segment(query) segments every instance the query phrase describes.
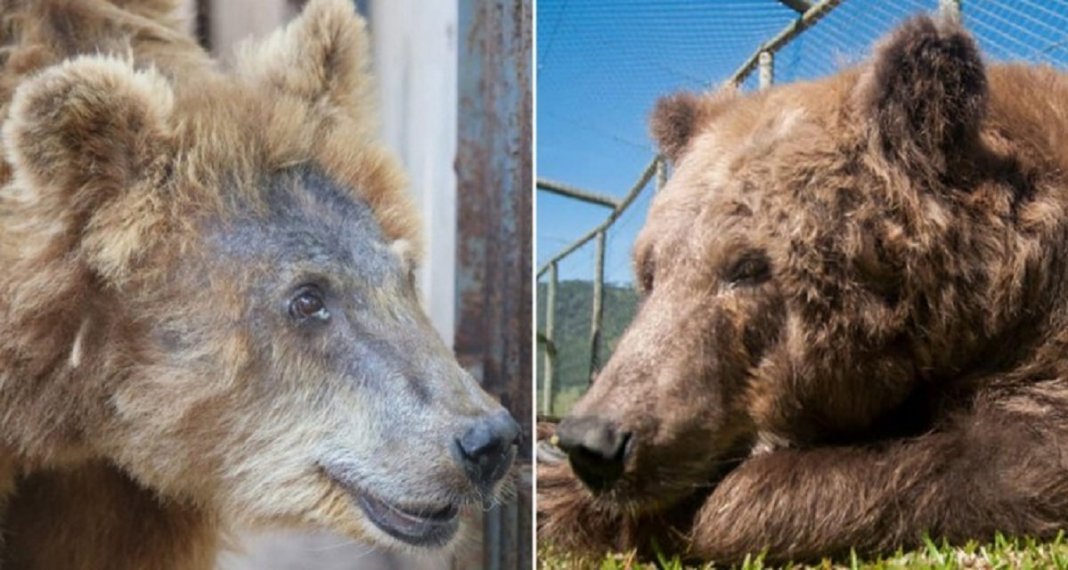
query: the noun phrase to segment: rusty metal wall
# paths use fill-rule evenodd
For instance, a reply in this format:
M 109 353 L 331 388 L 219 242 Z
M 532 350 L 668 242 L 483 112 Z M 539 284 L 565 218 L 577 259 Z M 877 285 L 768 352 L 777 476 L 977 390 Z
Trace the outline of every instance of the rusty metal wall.
M 460 361 L 479 378 L 486 390 L 503 401 L 523 426 L 524 440 L 520 446 L 518 487 L 513 500 L 484 514 L 484 542 L 454 564 L 456 568 L 514 569 L 532 566 L 531 454 L 532 426 L 531 382 L 532 378 L 531 324 L 532 262 L 532 0 L 459 0 L 459 141 L 456 165 L 458 181 L 457 299 L 458 303 L 456 349 Z

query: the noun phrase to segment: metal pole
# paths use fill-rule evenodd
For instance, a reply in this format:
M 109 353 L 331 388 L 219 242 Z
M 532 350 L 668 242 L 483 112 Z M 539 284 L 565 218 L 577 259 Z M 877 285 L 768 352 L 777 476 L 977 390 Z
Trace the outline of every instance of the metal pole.
M 828 13 L 843 0 L 821 0 L 816 4 L 812 5 L 801 17 L 789 23 L 784 29 L 771 39 L 766 42 L 743 63 L 738 69 L 725 83 L 729 84 L 740 85 L 752 70 L 757 66 L 760 53 L 765 51 L 774 52 L 780 49 L 805 29 L 811 26 Z
M 811 8 L 811 4 L 806 0 L 778 0 L 783 4 L 801 14 L 802 14 Z
M 457 302 L 455 352 L 461 365 L 468 369 L 491 397 L 500 401 L 521 424 L 525 443 L 533 440 L 535 405 L 529 379 L 533 378 L 532 313 L 529 308 L 534 282 L 531 278 L 532 248 L 514 246 L 532 234 L 532 118 L 533 114 L 532 23 L 533 0 L 457 0 L 457 58 L 457 137 L 455 153 L 456 194 L 456 237 L 455 298 Z M 522 570 L 532 568 L 533 498 L 529 488 L 518 487 L 514 495 L 474 517 L 467 547 L 455 549 L 451 569 Z M 533 470 L 532 446 L 519 445 L 515 469 L 524 477 Z M 477 531 L 478 516 L 482 515 L 481 534 Z M 376 7 L 397 2 L 379 2 Z
M 606 230 L 602 230 L 597 233 L 595 260 L 595 271 L 592 300 L 592 314 L 590 334 L 590 355 L 588 380 L 591 384 L 595 373 L 600 367 L 600 358 L 599 351 L 603 311 L 604 290 L 603 289 Z
M 194 0 L 195 6 L 194 34 L 200 44 L 204 49 L 209 50 L 213 49 L 212 40 L 212 28 L 210 0 Z
M 941 15 L 948 20 L 956 21 L 960 21 L 961 0 L 939 0 L 939 7 Z
M 761 51 L 758 59 L 759 75 L 759 89 L 763 90 L 772 86 L 774 79 L 774 57 L 772 52 L 768 51 Z
M 619 200 L 608 196 L 580 189 L 575 187 L 544 179 L 538 179 L 536 183 L 538 190 L 542 190 L 554 193 L 559 195 L 614 209 L 619 208 Z
M 663 157 L 658 157 L 656 164 L 656 170 L 655 177 L 656 183 L 655 188 L 655 192 L 659 193 L 660 190 L 666 185 L 667 177 L 667 170 L 666 163 Z
M 654 157 L 646 167 L 638 181 L 620 201 L 619 207 L 612 211 L 609 215 L 601 224 L 594 228 L 559 252 L 541 266 L 535 274 L 539 277 L 544 274 L 552 263 L 559 261 L 572 253 L 584 245 L 590 240 L 596 237 L 597 233 L 611 226 L 626 210 L 638 196 L 648 182 L 653 178 L 659 157 Z
M 542 410 L 542 414 L 547 416 L 552 415 L 552 405 L 554 397 L 555 362 L 556 358 L 555 330 L 556 295 L 558 283 L 558 264 L 554 262 L 550 265 L 549 280 L 546 298 L 544 362 L 544 370 Z

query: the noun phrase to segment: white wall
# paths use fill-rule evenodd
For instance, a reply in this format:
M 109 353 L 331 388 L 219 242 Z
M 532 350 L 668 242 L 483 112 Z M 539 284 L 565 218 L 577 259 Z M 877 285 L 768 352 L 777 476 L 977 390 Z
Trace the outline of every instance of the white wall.
M 229 47 L 251 36 L 261 37 L 269 33 L 291 18 L 296 13 L 288 0 L 216 0 L 210 3 L 210 21 L 212 22 L 210 38 L 213 49 L 225 59 L 229 57 Z
M 196 4 L 195 0 L 181 0 L 179 7 L 179 13 L 182 19 L 186 24 L 186 30 L 191 34 L 195 32 L 195 24 Z
M 370 4 L 375 70 L 381 95 L 382 132 L 385 141 L 399 156 L 407 169 L 412 190 L 422 210 L 427 247 L 420 284 L 426 306 L 432 321 L 450 346 L 455 336 L 456 176 L 454 168 L 457 139 L 457 0 L 372 0 Z

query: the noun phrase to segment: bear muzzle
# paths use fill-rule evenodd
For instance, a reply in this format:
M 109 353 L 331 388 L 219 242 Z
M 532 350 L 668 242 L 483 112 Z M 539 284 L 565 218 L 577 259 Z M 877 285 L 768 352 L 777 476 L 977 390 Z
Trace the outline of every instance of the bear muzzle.
M 566 417 L 557 428 L 557 445 L 567 453 L 573 471 L 585 485 L 595 492 L 609 491 L 623 475 L 625 464 L 633 447 L 633 434 L 623 430 L 613 422 L 597 416 Z
M 514 459 L 521 432 L 518 424 L 507 411 L 502 410 L 496 413 L 484 415 L 475 419 L 459 437 L 455 438 L 451 449 L 453 458 L 460 464 L 471 483 L 484 492 L 491 490 L 504 476 L 510 468 Z

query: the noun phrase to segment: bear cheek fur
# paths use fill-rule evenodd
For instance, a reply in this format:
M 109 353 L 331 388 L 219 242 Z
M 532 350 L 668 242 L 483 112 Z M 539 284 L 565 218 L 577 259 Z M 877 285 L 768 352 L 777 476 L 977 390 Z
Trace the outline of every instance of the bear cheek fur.
M 317 391 L 319 368 L 311 359 L 291 358 L 296 351 L 280 336 L 271 350 L 264 350 L 247 326 L 256 299 L 249 296 L 248 284 L 272 269 L 243 259 L 239 271 L 218 271 L 219 260 L 205 253 L 213 251 L 195 234 L 170 236 L 172 247 L 156 252 L 148 261 L 158 271 L 126 284 L 141 328 L 131 349 L 139 364 L 116 385 L 110 398 L 112 415 L 101 434 L 101 450 L 139 480 L 171 496 L 187 498 L 232 514 L 264 518 L 263 510 L 274 516 L 307 503 L 309 492 L 324 494 L 325 482 L 318 482 L 314 472 L 313 443 L 321 440 L 326 424 L 324 410 L 307 404 L 327 396 Z M 315 421 L 295 423 L 288 418 L 309 417 Z
M 362 517 L 347 494 L 319 472 L 319 461 L 331 451 L 328 444 L 341 434 L 348 450 L 373 462 L 376 456 L 369 448 L 377 433 L 369 419 L 376 407 L 356 391 L 337 386 L 336 376 L 320 361 L 284 335 L 276 336 L 269 347 L 240 324 L 249 304 L 238 285 L 220 287 L 218 276 L 214 291 L 194 285 L 171 296 L 170 302 L 153 302 L 154 312 L 165 327 L 147 332 L 141 348 L 149 361 L 117 387 L 112 399 L 114 414 L 101 434 L 101 451 L 141 482 L 170 497 L 192 502 L 209 512 L 218 513 L 227 524 L 323 525 L 356 538 L 366 536 Z M 190 301 L 200 308 L 194 315 L 187 310 Z M 235 293 L 231 297 L 218 292 L 227 287 Z
M 280 389 L 271 399 L 256 391 L 257 374 L 266 366 L 261 354 L 255 352 L 251 337 L 236 324 L 247 304 L 232 286 L 233 295 L 220 295 L 218 286 L 212 289 L 181 282 L 180 277 L 177 283 L 153 285 L 140 316 L 154 325 L 146 326 L 135 348 L 140 363 L 115 388 L 110 398 L 112 415 L 102 434 L 101 450 L 141 481 L 169 495 L 189 498 L 234 512 L 246 512 L 249 506 L 231 496 L 243 486 L 227 482 L 236 466 L 261 456 L 261 460 L 289 461 L 267 469 L 249 470 L 242 477 L 255 473 L 267 480 L 257 483 L 268 488 L 271 479 L 289 471 L 293 459 L 307 457 L 293 431 L 297 431 L 310 438 L 308 425 L 283 421 L 288 414 L 307 413 L 296 405 L 297 392 Z M 268 421 L 267 416 L 277 416 L 277 421 Z
M 878 199 L 859 198 L 856 188 L 864 186 L 853 165 L 830 151 L 797 156 L 795 148 L 782 148 L 776 160 L 783 164 L 820 165 L 800 171 L 788 166 L 775 170 L 776 177 L 753 183 L 749 187 L 777 189 L 762 195 L 763 218 L 780 221 L 776 229 L 765 232 L 778 291 L 783 297 L 782 333 L 750 374 L 746 397 L 747 414 L 758 432 L 758 451 L 830 440 L 870 430 L 887 412 L 903 402 L 916 382 L 913 346 L 908 337 L 907 310 L 901 298 L 900 263 L 882 239 L 883 233 L 865 222 L 864 210 L 885 208 Z M 822 134 L 790 142 L 817 148 L 828 143 Z

